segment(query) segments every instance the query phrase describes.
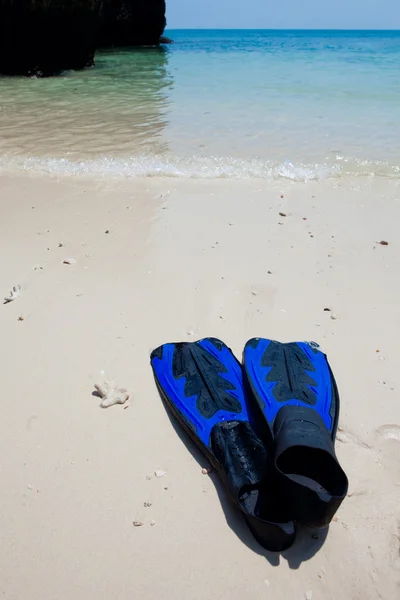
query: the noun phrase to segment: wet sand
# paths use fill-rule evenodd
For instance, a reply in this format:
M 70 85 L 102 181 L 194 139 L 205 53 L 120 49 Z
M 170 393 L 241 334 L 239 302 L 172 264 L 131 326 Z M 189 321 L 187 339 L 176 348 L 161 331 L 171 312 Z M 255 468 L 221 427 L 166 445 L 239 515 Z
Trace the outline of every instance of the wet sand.
M 2 386 L 1 452 L 0 569 L 1 591 L 7 599 L 53 600 L 57 598 L 139 599 L 183 598 L 187 600 L 260 598 L 393 600 L 399 589 L 400 422 L 398 333 L 400 329 L 400 252 L 399 247 L 400 189 L 397 183 L 376 178 L 308 183 L 249 181 L 186 181 L 166 178 L 106 181 L 0 176 L 0 291 L 5 297 L 14 285 L 22 285 L 19 299 L 0 307 Z M 349 495 L 326 533 L 302 530 L 294 547 L 280 556 L 262 550 L 253 539 L 236 511 L 230 506 L 216 476 L 201 474 L 206 462 L 171 423 L 158 396 L 149 364 L 149 351 L 163 342 L 195 339 L 210 335 L 222 338 L 239 356 L 247 339 L 256 335 L 287 341 L 314 340 L 326 351 L 337 380 L 342 404 L 336 452 L 350 480 Z M 102 370 L 132 394 L 126 404 L 103 409 L 93 391 Z M 156 478 L 154 471 L 165 470 L 165 476 Z

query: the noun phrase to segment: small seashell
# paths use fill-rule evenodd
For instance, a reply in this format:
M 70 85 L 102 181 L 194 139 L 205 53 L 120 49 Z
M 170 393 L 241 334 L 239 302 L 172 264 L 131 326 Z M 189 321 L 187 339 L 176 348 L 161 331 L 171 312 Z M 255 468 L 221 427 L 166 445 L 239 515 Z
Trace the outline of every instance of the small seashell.
M 157 478 L 161 478 L 165 476 L 166 475 L 166 471 L 160 470 L 156 470 L 155 472 L 154 470 L 154 474 Z
M 63 264 L 71 265 L 76 263 L 77 262 L 75 258 L 67 258 L 63 260 Z
M 143 522 L 138 520 L 134 520 L 133 522 L 133 526 L 135 527 L 139 527 L 143 526 L 144 523 Z

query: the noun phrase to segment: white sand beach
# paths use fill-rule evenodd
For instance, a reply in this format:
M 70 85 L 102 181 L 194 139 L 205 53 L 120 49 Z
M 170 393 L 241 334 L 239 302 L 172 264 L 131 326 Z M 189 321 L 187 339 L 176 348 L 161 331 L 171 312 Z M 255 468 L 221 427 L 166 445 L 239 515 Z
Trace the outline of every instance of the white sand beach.
M 97 180 L 1 174 L 0 180 L 0 292 L 3 299 L 16 284 L 22 287 L 18 299 L 0 306 L 2 407 L 0 425 L 0 592 L 6 600 L 129 600 L 204 600 L 272 599 L 277 600 L 393 600 L 398 597 L 400 580 L 400 365 L 398 336 L 400 329 L 400 187 L 398 182 L 380 178 L 336 179 L 310 183 L 220 180 L 137 179 Z M 240 515 L 229 503 L 217 476 L 201 474 L 207 464 L 172 424 L 157 393 L 149 362 L 150 351 L 163 342 L 196 339 L 210 335 L 222 338 L 240 358 L 245 341 L 256 335 L 285 341 L 316 340 L 327 354 L 341 393 L 341 414 L 336 449 L 350 482 L 349 494 L 326 532 L 302 531 L 294 547 L 280 555 L 266 552 L 255 542 Z M 101 370 L 132 394 L 126 404 L 103 409 L 93 391 Z M 156 478 L 154 471 L 165 470 L 165 476 Z

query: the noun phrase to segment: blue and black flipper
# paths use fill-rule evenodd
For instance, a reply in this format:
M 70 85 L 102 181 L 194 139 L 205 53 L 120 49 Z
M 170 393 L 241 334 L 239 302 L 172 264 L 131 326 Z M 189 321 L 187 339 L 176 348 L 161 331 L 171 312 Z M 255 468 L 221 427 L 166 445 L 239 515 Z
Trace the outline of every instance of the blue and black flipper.
M 274 456 L 275 467 L 291 506 L 293 518 L 305 524 L 319 528 L 327 527 L 348 492 L 348 480 L 336 457 L 334 446 L 339 414 L 339 396 L 334 377 L 326 357 L 315 343 L 284 343 L 255 337 L 246 344 L 243 356 L 244 371 L 246 386 L 260 413 L 260 421 L 265 424 L 263 439 L 266 446 Z
M 246 394 L 243 387 L 242 367 L 230 350 L 222 341 L 212 338 L 208 338 L 196 342 L 188 343 L 170 343 L 161 346 L 151 353 L 151 364 L 160 395 L 168 408 L 218 472 L 224 483 L 231 498 L 241 511 L 253 535 L 264 548 L 273 551 L 281 551 L 293 544 L 295 533 L 294 525 L 279 494 L 274 469 L 265 447 L 253 428 Z

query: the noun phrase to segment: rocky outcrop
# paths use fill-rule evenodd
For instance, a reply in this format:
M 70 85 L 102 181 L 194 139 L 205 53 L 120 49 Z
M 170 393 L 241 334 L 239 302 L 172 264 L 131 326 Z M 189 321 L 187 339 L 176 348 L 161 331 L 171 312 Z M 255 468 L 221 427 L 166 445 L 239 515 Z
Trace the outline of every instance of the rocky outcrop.
M 81 69 L 93 64 L 94 55 L 102 0 L 0 0 L 0 74 L 49 76 L 68 69 Z
M 165 28 L 166 22 L 165 14 L 166 10 L 166 5 L 165 0 L 104 0 L 102 14 L 99 44 L 101 47 L 124 46 L 152 46 L 160 44 L 160 38 Z

